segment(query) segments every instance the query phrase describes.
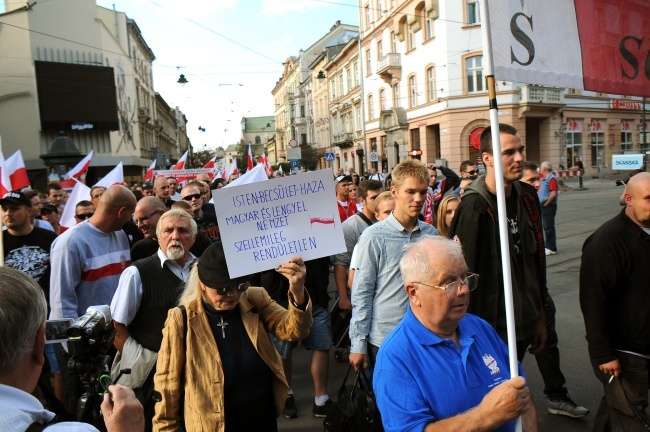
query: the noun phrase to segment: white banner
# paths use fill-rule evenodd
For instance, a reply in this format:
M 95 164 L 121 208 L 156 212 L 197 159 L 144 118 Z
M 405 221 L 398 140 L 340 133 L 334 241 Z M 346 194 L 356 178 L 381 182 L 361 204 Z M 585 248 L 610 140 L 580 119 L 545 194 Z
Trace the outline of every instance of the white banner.
M 612 155 L 612 169 L 617 170 L 633 170 L 643 168 L 643 154 L 626 154 L 624 155 Z
M 346 249 L 339 216 L 331 170 L 321 170 L 313 172 L 238 186 L 214 190 L 214 202 L 220 204 L 215 206 L 230 277 L 238 277 L 274 268 L 294 257 L 299 256 L 307 260 L 338 254 Z

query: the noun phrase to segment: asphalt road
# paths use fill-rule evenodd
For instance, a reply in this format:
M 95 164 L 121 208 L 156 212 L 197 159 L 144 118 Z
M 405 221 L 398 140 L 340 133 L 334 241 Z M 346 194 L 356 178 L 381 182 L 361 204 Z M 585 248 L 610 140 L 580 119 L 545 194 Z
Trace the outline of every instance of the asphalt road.
M 577 180 L 569 179 L 566 183 L 569 189 L 561 193 L 556 221 L 558 241 L 558 255 L 548 257 L 547 264 L 548 287 L 557 307 L 556 317 L 562 369 L 567 381 L 567 388 L 575 402 L 590 409 L 591 413 L 583 419 L 573 419 L 548 413 L 543 392 L 543 382 L 533 356 L 527 355 L 523 363 L 529 382 L 530 389 L 537 407 L 540 431 L 559 432 L 575 432 L 590 431 L 602 394 L 602 387 L 593 374 L 588 358 L 583 319 L 578 300 L 578 281 L 582 243 L 599 226 L 616 215 L 621 209 L 617 201 L 623 189 L 615 186 L 613 180 L 597 180 L 585 179 L 585 190 L 577 190 Z M 313 402 L 313 385 L 309 369 L 310 353 L 301 347 L 294 350 L 294 392 L 299 411 L 299 418 L 289 420 L 282 417 L 278 420 L 279 431 L 295 431 L 314 432 L 323 430 L 322 419 L 313 418 L 311 411 Z M 347 364 L 335 362 L 332 351 L 330 357 L 329 394 L 336 401 L 338 389 L 347 370 Z M 334 280 L 330 277 L 330 291 L 335 291 Z

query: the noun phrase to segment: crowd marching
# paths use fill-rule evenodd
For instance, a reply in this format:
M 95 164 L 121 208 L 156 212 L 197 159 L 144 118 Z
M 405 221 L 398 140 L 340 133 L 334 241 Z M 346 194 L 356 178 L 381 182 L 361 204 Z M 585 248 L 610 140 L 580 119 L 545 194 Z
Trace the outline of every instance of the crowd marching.
M 236 178 L 212 180 L 206 173 L 180 185 L 175 177 L 156 177 L 153 183 L 91 188 L 90 201 L 70 202 L 59 182 L 51 182 L 44 193 L 30 189 L 9 192 L 2 197 L 4 261 L 0 276 L 0 430 L 157 430 L 277 431 L 277 416 L 299 416 L 294 397 L 292 351 L 300 344 L 310 351 L 314 397 L 312 416 L 326 418 L 334 408 L 327 387 L 332 340 L 331 301 L 337 300 L 336 309 L 349 313 L 349 360 L 351 367 L 370 378 L 385 431 L 514 430 L 514 418 L 521 417 L 524 431 L 537 431 L 537 415 L 520 362 L 517 378 L 510 375 L 497 199 L 496 158 L 502 161 L 512 287 L 517 360 L 521 362 L 527 352 L 535 356 L 544 384 L 548 412 L 576 418 L 590 413 L 571 398 L 560 365 L 554 303 L 547 290 L 546 257 L 557 254 L 555 219 L 560 191 L 550 163 L 525 161 L 524 145 L 515 127 L 500 124 L 501 154 L 493 154 L 491 128 L 486 128 L 480 139 L 481 161 L 462 161 L 458 174 L 447 166 L 410 159 L 400 163 L 389 172 L 335 172 L 333 182 L 345 249 L 337 255 L 308 260 L 296 255 L 273 270 L 231 278 L 215 210 L 221 203 L 210 194 Z M 580 279 L 580 302 L 585 321 L 590 360 L 605 391 L 593 430 L 646 431 L 650 353 L 650 316 L 647 312 L 650 251 L 650 174 L 642 172 L 631 178 L 621 199 L 622 212 L 600 228 L 584 243 Z M 77 319 L 94 305 L 109 305 L 115 331 L 108 373 L 114 381 L 101 404 L 103 423 L 77 424 L 65 415 L 85 408 L 80 398 L 87 387 L 69 364 L 74 357 L 67 343 L 45 344 L 45 320 Z M 74 206 L 75 226 L 63 227 L 59 219 L 65 206 Z M 337 299 L 327 295 L 331 271 Z

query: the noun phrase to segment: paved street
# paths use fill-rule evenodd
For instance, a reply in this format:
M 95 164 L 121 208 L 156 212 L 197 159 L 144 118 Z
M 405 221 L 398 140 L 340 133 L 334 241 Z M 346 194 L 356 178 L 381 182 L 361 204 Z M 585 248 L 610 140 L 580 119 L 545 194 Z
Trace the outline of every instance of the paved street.
M 584 326 L 578 300 L 578 278 L 582 245 L 587 236 L 605 221 L 617 214 L 621 209 L 617 200 L 624 189 L 615 186 L 613 180 L 597 180 L 585 179 L 586 190 L 570 190 L 561 193 L 556 224 L 558 235 L 558 254 L 547 259 L 548 287 L 557 307 L 557 330 L 559 335 L 562 369 L 567 379 L 567 385 L 573 399 L 579 404 L 589 408 L 591 412 L 585 419 L 574 419 L 549 414 L 546 409 L 542 380 L 533 357 L 528 355 L 524 361 L 524 366 L 538 411 L 540 431 L 565 432 L 590 431 L 603 389 L 591 371 L 584 334 Z M 309 353 L 300 347 L 294 353 L 294 390 L 300 414 L 299 418 L 290 420 L 279 418 L 280 431 L 323 431 L 322 420 L 314 418 L 311 413 L 313 401 L 313 386 L 309 370 Z M 334 399 L 347 368 L 345 364 L 335 362 L 332 354 L 329 395 Z M 566 184 L 570 187 L 577 187 L 577 180 L 570 179 Z M 331 279 L 330 290 L 334 290 L 334 283 Z

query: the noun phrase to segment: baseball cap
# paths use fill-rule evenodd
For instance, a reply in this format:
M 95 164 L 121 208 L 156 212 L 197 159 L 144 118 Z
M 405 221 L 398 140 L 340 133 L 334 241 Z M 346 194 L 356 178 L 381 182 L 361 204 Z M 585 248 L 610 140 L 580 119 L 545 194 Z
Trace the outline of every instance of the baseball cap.
M 54 212 L 58 212 L 58 211 L 57 207 L 52 204 L 47 203 L 49 204 L 43 204 L 41 211 Z
M 31 207 L 32 205 L 31 200 L 26 195 L 19 191 L 10 191 L 4 195 L 0 201 L 0 205 L 10 204 L 14 204 L 25 205 Z
M 352 177 L 349 175 L 341 175 L 335 178 L 335 185 L 337 185 L 342 181 L 346 180 L 350 182 L 352 182 Z

